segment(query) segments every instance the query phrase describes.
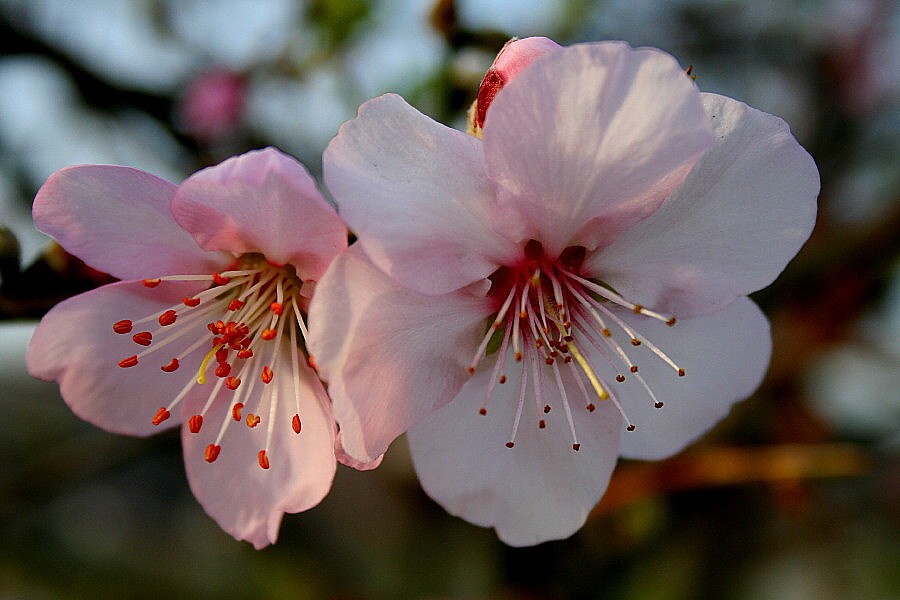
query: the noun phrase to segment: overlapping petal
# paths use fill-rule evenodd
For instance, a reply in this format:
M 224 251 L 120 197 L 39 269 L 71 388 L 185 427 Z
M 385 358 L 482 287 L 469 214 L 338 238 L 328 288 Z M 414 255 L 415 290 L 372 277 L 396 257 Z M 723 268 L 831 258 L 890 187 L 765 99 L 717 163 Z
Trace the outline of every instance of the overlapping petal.
M 337 215 L 318 190 L 316 184 L 304 166 L 294 159 L 272 148 L 268 148 L 234 157 L 194 174 L 179 187 L 172 202 L 172 213 L 182 228 L 191 233 L 199 246 L 208 250 L 223 250 L 236 254 L 252 252 L 263 253 L 271 263 L 294 265 L 302 279 L 318 279 L 324 272 L 332 258 L 346 247 L 346 229 Z
M 224 530 L 238 539 L 249 541 L 258 549 L 275 542 L 283 514 L 306 510 L 318 504 L 330 489 L 336 468 L 334 451 L 335 429 L 327 396 L 312 370 L 304 364 L 297 365 L 298 375 L 295 388 L 294 378 L 288 375 L 291 363 L 290 351 L 284 347 L 279 361 L 285 371 L 275 377 L 270 385 L 277 386 L 274 391 L 257 381 L 250 398 L 245 398 L 244 414 L 251 412 L 259 414 L 261 421 L 254 429 L 232 419 L 231 402 L 234 393 L 226 389 L 220 391 L 205 415 L 203 428 L 196 435 L 187 428 L 181 429 L 185 464 L 191 489 L 204 508 Z M 223 423 L 226 428 L 220 444 L 221 451 L 214 463 L 204 460 L 206 446 L 215 442 Z M 265 447 L 270 422 L 274 427 L 267 453 L 270 469 L 264 470 L 258 464 L 257 453 Z M 200 413 L 208 398 L 195 396 L 184 408 L 188 414 Z M 290 427 L 294 413 L 300 414 L 302 426 L 300 435 Z M 277 401 L 260 403 L 262 394 L 277 393 Z
M 499 538 L 512 546 L 523 546 L 567 537 L 582 526 L 588 514 L 604 492 L 618 457 L 619 434 L 624 428 L 619 414 L 610 403 L 603 403 L 593 412 L 587 412 L 567 369 L 562 374 L 566 388 L 575 392 L 570 400 L 580 447 L 578 453 L 572 450 L 573 438 L 553 378 L 545 378 L 544 397 L 554 399 L 554 408 L 547 414 L 538 411 L 529 395 L 526 399 L 514 448 L 505 447 L 513 426 L 518 400 L 521 365 L 508 358 L 504 371 L 510 379 L 504 385 L 496 385 L 485 416 L 479 414 L 491 374 L 491 368 L 483 368 L 475 374 L 451 403 L 430 415 L 408 432 L 413 462 L 422 485 L 426 492 L 452 514 L 479 525 L 495 527 Z M 538 419 L 545 419 L 546 429 L 537 429 Z
M 181 340 L 159 355 L 142 360 L 134 367 L 120 368 L 118 362 L 145 349 L 132 341 L 132 336 L 116 334 L 111 327 L 119 319 L 158 314 L 201 290 L 205 285 L 194 282 L 171 282 L 150 290 L 139 281 L 111 284 L 71 298 L 55 306 L 38 325 L 28 347 L 26 359 L 29 373 L 38 378 L 59 383 L 62 396 L 74 413 L 86 421 L 112 432 L 143 436 L 158 432 L 161 428 L 181 424 L 177 414 L 156 428 L 150 423 L 159 408 L 167 405 L 196 374 L 186 369 L 164 374 L 159 367 L 188 346 L 193 340 Z M 198 364 L 207 349 L 199 349 L 184 359 L 185 364 Z
M 427 294 L 440 294 L 461 288 L 487 276 L 504 260 L 515 256 L 518 221 L 510 219 L 498 211 L 492 188 L 485 176 L 480 142 L 476 138 L 446 127 L 419 113 L 398 96 L 386 95 L 367 102 L 361 107 L 357 118 L 344 124 L 324 154 L 324 179 L 338 205 L 339 212 L 359 238 L 359 242 L 376 265 L 403 285 Z
M 814 161 L 792 136 L 787 125 L 780 119 L 723 96 L 703 94 L 704 109 L 714 126 L 717 144 L 705 154 L 675 193 L 655 214 L 622 234 L 613 244 L 588 258 L 586 269 L 634 301 L 683 318 L 717 311 L 738 297 L 769 285 L 808 238 L 815 221 L 819 177 Z
M 610 244 L 622 231 L 654 212 L 688 173 L 696 160 L 713 142 L 712 132 L 695 86 L 670 55 L 654 49 L 635 49 L 617 41 L 567 47 L 538 59 L 514 78 L 496 97 L 485 125 L 484 148 L 487 175 L 499 186 L 499 198 L 503 207 L 520 212 L 528 222 L 530 237 L 539 240 L 552 256 L 569 245 L 582 245 L 590 249 Z
M 337 258 L 318 285 L 310 307 L 310 351 L 319 367 L 319 373 L 328 384 L 345 451 L 356 460 L 367 462 L 377 459 L 394 439 L 424 416 L 452 399 L 467 378 L 466 366 L 471 357 L 464 356 L 460 349 L 475 348 L 485 329 L 485 319 L 491 311 L 491 304 L 486 298 L 460 293 L 444 295 L 438 299 L 398 285 L 371 263 L 358 246 L 354 246 Z
M 33 208 L 33 216 L 37 228 L 56 239 L 62 247 L 96 269 L 121 279 L 139 279 L 179 273 L 209 273 L 225 267 L 232 261 L 230 255 L 204 251 L 175 221 L 169 207 L 177 186 L 155 176 L 133 168 L 103 165 L 84 165 L 65 168 L 53 174 L 37 193 Z

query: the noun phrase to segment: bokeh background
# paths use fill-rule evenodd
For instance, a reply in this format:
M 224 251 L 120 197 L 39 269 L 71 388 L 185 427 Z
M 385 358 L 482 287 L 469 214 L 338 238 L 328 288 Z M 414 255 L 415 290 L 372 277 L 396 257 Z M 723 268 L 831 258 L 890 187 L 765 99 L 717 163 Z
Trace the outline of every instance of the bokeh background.
M 890 0 L 562 0 L 535 2 L 500 0 L 0 0 L 0 488 L 0 598 L 366 598 L 893 599 L 900 597 L 900 131 L 900 8 Z M 677 457 L 659 463 L 621 462 L 607 494 L 582 530 L 571 539 L 523 549 L 505 547 L 488 531 L 448 516 L 420 491 L 401 440 L 378 471 L 362 474 L 341 467 L 331 495 L 315 510 L 285 517 L 278 544 L 259 553 L 221 532 L 193 499 L 186 483 L 176 432 L 138 440 L 105 433 L 71 416 L 54 385 L 31 381 L 24 370 L 24 350 L 35 320 L 56 302 L 104 280 L 49 243 L 30 223 L 30 199 L 52 171 L 77 162 L 133 165 L 177 182 L 202 167 L 257 146 L 276 145 L 319 172 L 322 149 L 363 100 L 394 91 L 434 118 L 459 127 L 481 77 L 502 43 L 512 36 L 547 35 L 562 43 L 610 39 L 661 47 L 694 69 L 700 89 L 726 94 L 786 119 L 818 164 L 823 179 L 818 224 L 811 240 L 774 285 L 754 296 L 773 321 L 774 357 L 764 385 L 705 438 Z

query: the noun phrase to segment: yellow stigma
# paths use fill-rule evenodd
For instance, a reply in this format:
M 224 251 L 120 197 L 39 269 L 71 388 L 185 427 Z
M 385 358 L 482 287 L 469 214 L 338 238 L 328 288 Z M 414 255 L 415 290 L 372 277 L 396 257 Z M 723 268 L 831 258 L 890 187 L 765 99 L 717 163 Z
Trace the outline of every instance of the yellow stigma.
M 601 384 L 593 371 L 593 369 L 574 344 L 575 343 L 570 343 L 568 347 L 570 352 L 584 372 L 591 383 L 600 401 L 606 400 L 610 397 L 608 393 Z
M 196 380 L 198 384 L 205 384 L 207 381 L 205 374 L 206 369 L 209 362 L 216 353 L 223 345 L 221 343 L 220 345 L 214 346 L 206 355 L 202 361 L 198 369 L 198 374 Z

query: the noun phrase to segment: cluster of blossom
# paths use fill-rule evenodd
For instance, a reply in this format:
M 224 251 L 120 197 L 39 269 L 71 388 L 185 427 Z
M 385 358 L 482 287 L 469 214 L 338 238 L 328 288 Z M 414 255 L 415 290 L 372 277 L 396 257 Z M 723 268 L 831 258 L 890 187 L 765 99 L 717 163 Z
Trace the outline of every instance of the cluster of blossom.
M 654 459 L 671 455 L 699 436 L 757 387 L 767 366 L 771 345 L 767 320 L 746 295 L 771 283 L 808 237 L 814 224 L 819 181 L 815 165 L 781 120 L 723 96 L 702 93 L 670 55 L 611 41 L 562 47 L 544 37 L 507 43 L 484 78 L 470 113 L 469 133 L 442 126 L 391 94 L 370 100 L 339 131 L 324 153 L 324 181 L 336 210 L 301 163 L 271 148 L 240 155 L 194 174 L 179 186 L 129 167 L 88 165 L 65 168 L 49 178 L 34 200 L 34 223 L 88 265 L 122 280 L 61 302 L 40 322 L 26 356 L 32 375 L 59 382 L 64 400 L 78 416 L 110 431 L 141 436 L 180 424 L 188 479 L 196 498 L 225 531 L 260 548 L 275 541 L 282 515 L 312 508 L 328 493 L 338 462 L 357 469 L 376 468 L 393 440 L 406 432 L 417 473 L 426 492 L 452 514 L 494 529 L 510 545 L 525 545 L 567 537 L 579 528 L 602 495 L 618 457 Z

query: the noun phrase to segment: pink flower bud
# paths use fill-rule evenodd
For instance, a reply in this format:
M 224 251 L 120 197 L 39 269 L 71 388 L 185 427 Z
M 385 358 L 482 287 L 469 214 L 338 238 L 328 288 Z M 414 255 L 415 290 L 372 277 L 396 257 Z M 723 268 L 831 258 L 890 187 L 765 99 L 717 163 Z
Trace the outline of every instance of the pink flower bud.
M 545 37 L 531 37 L 523 39 L 513 39 L 506 43 L 500 51 L 481 82 L 473 108 L 470 113 L 470 127 L 477 135 L 483 127 L 488 109 L 497 93 L 523 69 L 533 62 L 537 58 L 560 47 L 557 43 Z

